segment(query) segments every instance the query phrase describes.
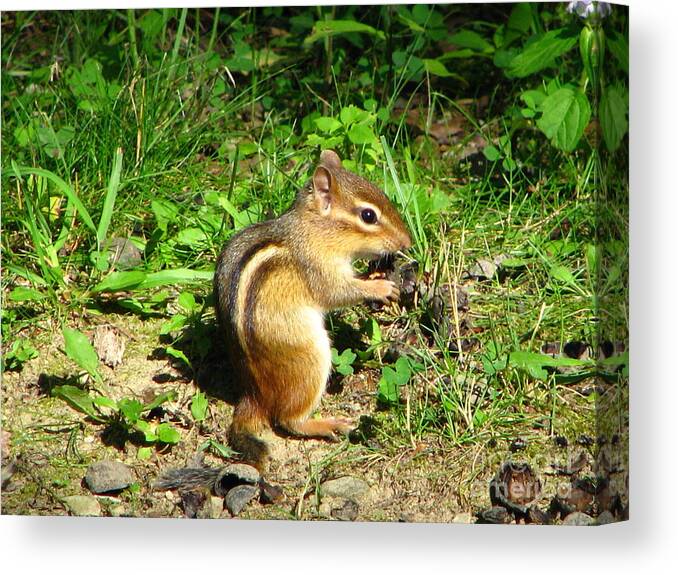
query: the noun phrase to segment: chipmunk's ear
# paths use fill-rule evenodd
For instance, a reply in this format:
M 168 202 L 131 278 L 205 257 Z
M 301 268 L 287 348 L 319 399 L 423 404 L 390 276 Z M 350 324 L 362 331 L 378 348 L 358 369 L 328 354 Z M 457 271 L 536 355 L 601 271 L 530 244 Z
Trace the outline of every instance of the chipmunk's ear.
M 325 166 L 331 169 L 338 169 L 342 168 L 341 159 L 337 153 L 332 150 L 325 150 L 321 152 L 320 159 L 320 164 Z
M 316 168 L 313 177 L 313 199 L 319 211 L 323 215 L 327 215 L 331 207 L 333 190 L 337 187 L 330 170 L 322 164 Z

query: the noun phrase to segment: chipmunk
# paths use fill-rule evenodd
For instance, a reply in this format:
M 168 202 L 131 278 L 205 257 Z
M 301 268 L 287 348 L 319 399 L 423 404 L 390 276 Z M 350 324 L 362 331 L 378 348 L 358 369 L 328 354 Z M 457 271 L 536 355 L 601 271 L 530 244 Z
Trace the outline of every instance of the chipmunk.
M 229 436 L 231 446 L 263 473 L 267 466 L 270 450 L 259 434 L 266 428 L 276 428 L 296 436 L 335 439 L 352 430 L 351 420 L 344 418 L 308 419 L 321 400 L 331 369 L 331 345 L 324 323 L 325 312 L 369 300 L 385 302 L 398 300 L 400 290 L 394 282 L 382 278 L 364 279 L 356 275 L 351 263 L 358 258 L 375 258 L 409 248 L 412 240 L 399 214 L 383 192 L 368 181 L 344 169 L 335 151 L 326 150 L 321 153 L 319 163 L 310 181 L 299 191 L 291 208 L 279 218 L 251 225 L 234 235 L 218 257 L 214 278 L 215 303 L 219 324 L 226 334 L 231 362 L 242 384 L 243 394 L 235 409 Z M 158 484 L 167 488 L 182 482 L 169 480 Z M 215 472 L 204 471 L 197 474 L 211 480 Z
M 331 371 L 331 345 L 324 323 L 325 312 L 367 300 L 396 301 L 400 295 L 397 284 L 385 279 L 362 279 L 356 276 L 352 263 L 357 258 L 375 258 L 409 248 L 412 240 L 399 214 L 383 192 L 368 181 L 344 169 L 335 151 L 326 150 L 321 153 L 319 163 L 310 181 L 299 191 L 291 208 L 279 218 L 252 225 L 233 236 L 219 256 L 214 277 L 215 302 L 219 322 L 226 334 L 232 363 L 242 379 L 243 395 L 235 409 L 229 436 L 231 445 L 260 470 L 266 467 L 268 447 L 258 436 L 265 427 L 279 428 L 292 435 L 337 440 L 337 434 L 347 434 L 352 427 L 350 420 L 343 418 L 308 419 L 319 404 Z

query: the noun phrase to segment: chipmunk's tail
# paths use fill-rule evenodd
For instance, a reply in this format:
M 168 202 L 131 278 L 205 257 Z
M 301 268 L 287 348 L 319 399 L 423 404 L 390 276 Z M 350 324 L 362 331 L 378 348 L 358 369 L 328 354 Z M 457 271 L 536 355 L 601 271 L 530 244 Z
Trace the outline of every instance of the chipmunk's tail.
M 244 396 L 236 406 L 229 434 L 229 442 L 232 448 L 239 452 L 243 461 L 256 467 L 260 473 L 264 474 L 267 468 L 270 456 L 269 446 L 260 436 L 261 432 L 268 426 L 268 422 L 261 412 L 257 404 L 248 396 Z
M 209 488 L 213 491 L 222 469 L 205 467 L 203 468 L 191 468 L 171 469 L 165 472 L 152 484 L 152 489 L 157 490 L 184 489 Z

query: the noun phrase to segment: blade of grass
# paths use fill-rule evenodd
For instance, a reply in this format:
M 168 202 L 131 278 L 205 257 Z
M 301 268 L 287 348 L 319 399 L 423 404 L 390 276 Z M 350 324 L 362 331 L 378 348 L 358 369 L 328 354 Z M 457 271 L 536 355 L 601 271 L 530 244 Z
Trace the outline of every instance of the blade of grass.
M 122 148 L 117 148 L 109 181 L 103 208 L 97 231 L 97 242 L 98 250 L 100 251 L 105 240 L 106 236 L 111 220 L 118 189 L 119 189 L 122 166 Z

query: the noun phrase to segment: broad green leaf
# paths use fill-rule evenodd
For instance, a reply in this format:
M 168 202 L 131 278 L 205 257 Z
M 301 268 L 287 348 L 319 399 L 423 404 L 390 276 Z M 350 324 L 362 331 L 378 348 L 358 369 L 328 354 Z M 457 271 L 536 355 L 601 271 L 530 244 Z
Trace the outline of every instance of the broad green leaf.
M 152 410 L 166 402 L 175 400 L 177 395 L 175 391 L 170 391 L 161 394 L 155 397 L 152 401 L 148 403 L 143 405 L 143 411 L 148 411 Z
M 541 90 L 527 90 L 521 93 L 520 97 L 530 109 L 536 110 L 540 107 L 547 95 Z
M 139 400 L 130 398 L 123 398 L 117 402 L 119 410 L 128 421 L 134 424 L 139 420 L 144 409 L 143 404 Z
M 98 381 L 102 381 L 98 369 L 99 359 L 95 350 L 85 335 L 78 331 L 64 326 L 62 331 L 65 344 L 65 351 L 68 357 L 73 360 L 76 364 L 87 372 Z
M 206 233 L 198 227 L 190 227 L 180 230 L 176 237 L 177 241 L 182 245 L 193 246 L 203 244 L 208 240 Z
M 570 358 L 556 358 L 543 354 L 533 352 L 519 351 L 514 351 L 509 354 L 509 365 L 517 369 L 525 371 L 532 377 L 539 380 L 547 379 L 548 373 L 544 367 L 579 367 L 584 368 L 591 367 L 592 362 Z
M 375 36 L 381 40 L 385 38 L 384 33 L 368 25 L 352 20 L 330 20 L 326 21 L 316 21 L 313 28 L 312 34 L 304 40 L 304 44 L 310 44 L 331 36 L 349 33 L 363 33 Z
M 165 348 L 166 354 L 173 358 L 178 359 L 182 361 L 190 367 L 191 365 L 190 361 L 184 352 L 173 347 L 174 346 L 169 346 Z
M 576 279 L 572 272 L 565 266 L 556 264 L 550 267 L 549 272 L 552 277 L 557 280 L 570 285 L 576 285 Z
M 572 30 L 562 28 L 547 32 L 526 46 L 521 52 L 511 59 L 506 71 L 507 76 L 517 78 L 526 77 L 552 65 L 557 58 L 571 49 L 578 42 L 578 34 Z
M 136 289 L 142 282 L 147 279 L 147 273 L 140 271 L 116 271 L 109 275 L 92 289 L 93 293 L 103 292 L 112 292 Z
M 63 385 L 53 388 L 52 395 L 63 400 L 76 410 L 87 415 L 97 422 L 104 422 L 105 420 L 97 411 L 92 397 L 85 391 L 77 387 L 70 385 Z
M 603 90 L 600 102 L 600 109 L 599 113 L 601 129 L 606 146 L 610 152 L 614 152 L 619 146 L 624 136 L 628 130 L 628 119 L 627 121 L 628 108 L 622 90 L 619 86 L 609 85 Z
M 551 95 L 545 98 L 541 105 L 542 115 L 537 121 L 537 126 L 551 141 L 553 145 L 562 150 L 568 152 L 574 150 L 580 139 L 589 121 L 591 113 L 590 105 L 586 96 L 579 91 L 571 88 L 566 87 L 558 90 Z
M 459 78 L 461 77 L 457 74 L 449 71 L 446 67 L 440 60 L 434 59 L 424 59 L 423 62 L 425 70 L 431 74 L 442 77 L 454 77 Z
M 157 441 L 158 437 L 152 425 L 148 422 L 144 420 L 139 420 L 134 423 L 134 428 L 143 433 L 144 435 L 144 441 L 152 443 Z
M 186 312 L 190 312 L 196 310 L 196 305 L 195 296 L 190 292 L 185 291 L 180 294 L 177 300 L 177 302 Z
M 18 286 L 11 291 L 8 295 L 8 299 L 15 302 L 36 301 L 44 299 L 46 295 L 36 289 L 23 286 Z
M 343 125 L 340 121 L 335 118 L 331 117 L 320 117 L 313 120 L 319 130 L 326 133 L 332 133 L 338 129 Z
M 156 433 L 158 440 L 164 443 L 171 444 L 175 444 L 179 442 L 181 438 L 179 431 L 168 423 L 162 423 L 156 427 Z
M 98 396 L 92 399 L 95 405 L 108 408 L 116 412 L 120 411 L 119 410 L 117 403 L 112 399 L 108 397 L 102 396 Z
M 491 53 L 495 50 L 492 44 L 479 34 L 471 30 L 461 30 L 447 37 L 448 42 L 462 48 L 468 48 L 478 52 Z
M 497 161 L 502 157 L 500 151 L 496 147 L 492 145 L 487 145 L 483 150 L 483 154 L 487 160 L 492 162 Z
M 348 133 L 349 140 L 356 145 L 376 144 L 378 140 L 376 136 L 370 127 L 362 123 L 352 125 L 349 130 Z
M 158 287 L 164 285 L 173 285 L 179 283 L 187 283 L 207 281 L 211 281 L 214 275 L 213 271 L 192 270 L 185 268 L 179 268 L 175 269 L 170 269 L 148 274 L 142 283 L 138 285 L 136 289 L 148 289 Z
M 207 412 L 208 404 L 208 400 L 205 394 L 201 392 L 198 392 L 192 397 L 190 410 L 193 417 L 196 422 L 204 420 L 206 416 Z

